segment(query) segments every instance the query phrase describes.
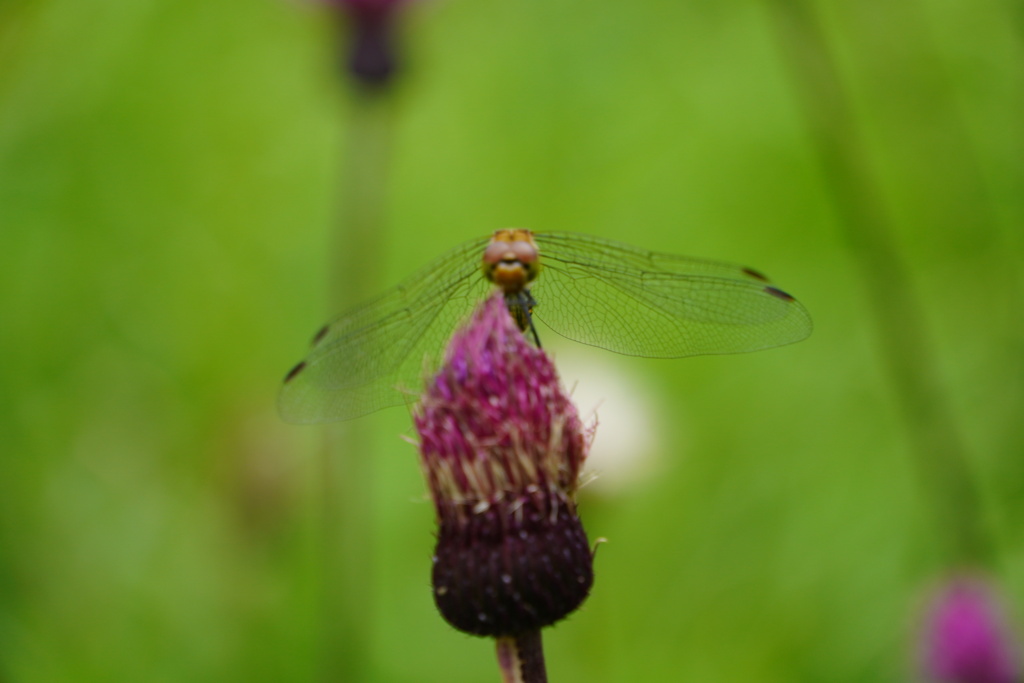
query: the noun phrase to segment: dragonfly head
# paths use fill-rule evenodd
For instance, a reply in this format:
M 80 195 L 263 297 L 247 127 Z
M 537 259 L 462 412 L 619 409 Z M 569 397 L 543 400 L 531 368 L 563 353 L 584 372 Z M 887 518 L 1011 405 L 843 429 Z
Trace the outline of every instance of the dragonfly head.
M 484 276 L 500 288 L 507 294 L 521 291 L 536 278 L 540 270 L 539 251 L 529 230 L 523 229 L 506 229 L 496 231 L 484 252 L 482 260 L 482 268 Z

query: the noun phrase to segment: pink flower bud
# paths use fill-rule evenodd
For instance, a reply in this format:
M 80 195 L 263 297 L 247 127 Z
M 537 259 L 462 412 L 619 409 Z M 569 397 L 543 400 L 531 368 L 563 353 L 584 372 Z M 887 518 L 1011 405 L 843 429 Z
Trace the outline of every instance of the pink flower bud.
M 927 617 L 923 643 L 923 667 L 926 680 L 930 683 L 1014 683 L 1020 680 L 1017 652 L 1012 644 L 1012 636 L 1005 623 L 990 586 L 978 577 L 959 576 L 946 583 L 936 594 Z
M 555 368 L 543 351 L 530 344 L 514 323 L 500 292 L 485 302 L 450 342 L 442 368 L 428 384 L 415 420 L 420 439 L 421 461 L 437 513 L 439 530 L 433 570 L 434 599 L 443 616 L 456 628 L 476 635 L 515 636 L 555 623 L 576 609 L 588 595 L 593 579 L 591 550 L 576 511 L 575 494 L 591 431 L 584 428 L 576 410 L 560 384 Z
M 347 70 L 357 80 L 368 85 L 382 85 L 390 81 L 396 66 L 394 39 L 394 19 L 398 11 L 409 0 L 324 0 L 326 4 L 336 7 L 346 13 L 348 32 L 351 37 L 347 60 Z

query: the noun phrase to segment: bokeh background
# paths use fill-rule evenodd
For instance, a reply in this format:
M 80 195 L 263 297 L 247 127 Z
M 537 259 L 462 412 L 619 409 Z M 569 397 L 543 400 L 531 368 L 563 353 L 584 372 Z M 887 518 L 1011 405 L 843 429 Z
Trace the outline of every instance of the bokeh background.
M 848 222 L 805 106 L 807 88 L 780 15 L 809 6 L 848 107 L 848 137 L 924 323 L 930 375 L 963 443 L 1010 613 L 1024 617 L 1021 253 L 1024 210 L 1024 21 L 1017 3 L 881 0 L 847 3 L 767 1 L 424 0 L 402 14 L 402 71 L 390 96 L 392 156 L 377 257 L 352 276 L 375 289 L 392 284 L 453 245 L 504 226 L 586 232 L 654 249 L 751 264 L 802 300 L 815 317 L 816 333 L 804 343 L 750 355 L 651 362 L 557 346 L 567 380 L 597 408 L 608 463 L 582 495 L 581 514 L 592 538 L 602 537 L 594 592 L 579 614 L 545 633 L 552 681 L 913 681 L 913 632 L 922 594 L 951 564 L 883 357 L 886 341 L 869 300 L 871 264 L 852 249 Z M 435 614 L 428 585 L 433 522 L 403 409 L 361 420 L 365 447 L 332 458 L 359 458 L 362 481 L 330 481 L 350 471 L 324 458 L 322 429 L 281 424 L 273 407 L 279 381 L 332 310 L 329 288 L 345 208 L 340 200 L 359 93 L 339 78 L 338 24 L 324 7 L 272 0 L 1 0 L 0 10 L 0 680 L 22 683 L 106 681 L 497 681 L 492 643 L 456 633 Z M 356 489 L 358 509 L 334 498 Z

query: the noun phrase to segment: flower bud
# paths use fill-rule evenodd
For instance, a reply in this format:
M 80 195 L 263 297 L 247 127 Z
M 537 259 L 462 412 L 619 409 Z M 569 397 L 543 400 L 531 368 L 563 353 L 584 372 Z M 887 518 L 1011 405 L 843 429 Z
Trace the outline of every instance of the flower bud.
M 516 326 L 500 292 L 485 302 L 451 341 L 441 370 L 428 384 L 415 418 L 420 441 L 420 456 L 438 518 L 439 530 L 432 575 L 435 601 L 444 618 L 457 629 L 473 634 L 498 637 L 519 635 L 552 624 L 575 610 L 587 596 L 593 582 L 592 552 L 576 511 L 575 492 L 592 431 L 584 428 L 576 410 L 560 384 L 555 368 L 543 351 L 531 345 Z
M 1017 653 L 1011 643 L 1011 635 L 1005 624 L 990 586 L 982 578 L 959 576 L 945 584 L 936 595 L 927 618 L 923 644 L 923 667 L 926 680 L 930 683 L 1014 683 L 1021 681 Z
M 350 36 L 346 68 L 357 81 L 367 85 L 382 85 L 390 81 L 396 67 L 396 61 L 394 40 L 395 18 L 397 11 L 408 0 L 328 0 L 330 4 L 342 9 L 346 15 L 346 31 Z

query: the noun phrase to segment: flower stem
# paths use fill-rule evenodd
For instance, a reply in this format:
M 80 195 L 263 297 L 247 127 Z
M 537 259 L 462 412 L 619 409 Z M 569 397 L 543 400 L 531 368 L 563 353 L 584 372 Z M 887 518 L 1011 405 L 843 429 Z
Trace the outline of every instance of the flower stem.
M 849 97 L 814 8 L 805 0 L 771 0 L 769 4 L 777 38 L 783 49 L 800 104 L 838 213 L 838 222 L 862 272 L 862 278 L 875 319 L 878 349 L 904 415 L 919 472 L 931 498 L 935 521 L 942 537 L 950 539 L 950 560 L 964 562 L 984 560 L 991 550 L 982 526 L 978 493 L 969 469 L 963 444 L 932 358 L 932 350 L 909 277 L 891 239 L 892 228 L 871 173 Z
M 368 298 L 377 291 L 385 232 L 389 172 L 393 134 L 392 100 L 387 92 L 359 89 L 354 92 L 348 127 L 345 153 L 339 192 L 340 200 L 338 228 L 335 232 L 330 257 L 331 288 L 329 300 L 336 314 Z
M 373 616 L 373 528 L 366 518 L 373 505 L 374 459 L 368 456 L 370 437 L 364 426 L 355 421 L 327 428 L 320 457 L 322 509 L 322 675 L 324 681 L 369 679 L 367 656 Z M 338 218 L 329 255 L 329 302 L 334 315 L 369 297 L 377 287 L 382 256 L 391 142 L 391 102 L 385 91 L 361 89 L 354 92 L 339 186 Z
M 547 683 L 545 664 L 540 630 L 536 630 L 514 637 L 501 637 L 496 640 L 497 655 L 502 676 L 503 683 Z

